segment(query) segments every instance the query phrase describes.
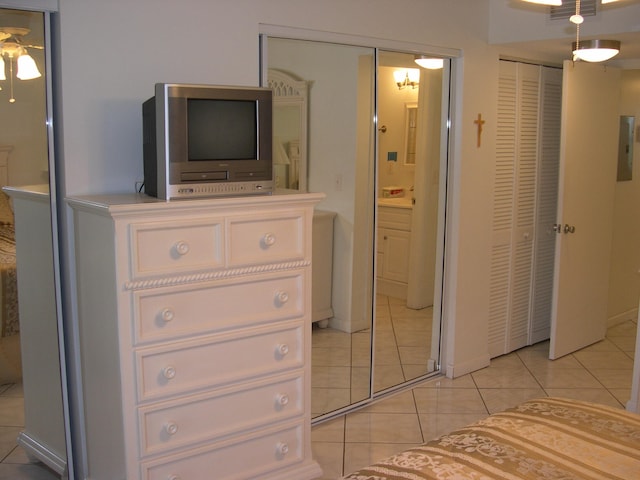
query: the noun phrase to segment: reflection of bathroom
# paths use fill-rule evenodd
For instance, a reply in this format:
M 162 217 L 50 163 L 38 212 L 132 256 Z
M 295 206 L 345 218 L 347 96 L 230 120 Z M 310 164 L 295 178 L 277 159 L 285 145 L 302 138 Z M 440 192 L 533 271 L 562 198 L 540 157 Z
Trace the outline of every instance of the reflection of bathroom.
M 377 293 L 406 300 L 407 292 L 409 259 L 414 187 L 417 114 L 420 72 L 418 68 L 407 68 L 380 65 L 379 70 L 379 84 L 378 103 L 379 107 L 378 128 L 378 180 L 377 203 L 378 207 L 377 250 Z
M 441 111 L 441 71 L 416 68 L 413 55 L 385 52 L 380 57 L 378 72 L 378 159 L 376 269 L 376 294 L 375 369 L 385 374 L 378 381 L 377 391 L 420 377 L 435 370 L 432 342 L 437 339 L 433 332 L 437 211 L 439 198 L 438 187 Z
M 430 200 L 425 194 L 425 175 L 436 182 L 433 212 L 437 212 L 438 192 L 438 174 L 419 161 L 421 135 L 415 134 L 420 117 L 428 112 L 419 108 L 421 88 L 399 88 L 394 77 L 397 64 L 413 64 L 414 55 L 383 51 L 376 71 L 373 49 L 350 46 L 269 38 L 268 84 L 274 91 L 274 174 L 279 188 L 324 192 L 327 197 L 318 207 L 313 219 L 312 340 L 312 415 L 317 417 L 366 400 L 380 392 L 433 371 L 432 337 L 439 337 L 439 332 L 432 333 L 434 269 L 426 264 L 425 253 L 410 246 L 429 244 L 423 232 L 428 216 L 423 205 L 412 202 Z M 377 132 L 373 124 L 374 74 L 378 76 L 379 124 L 388 127 L 386 133 Z M 441 88 L 442 74 L 435 80 L 437 101 L 436 140 L 429 147 L 439 152 Z M 376 139 L 379 143 L 379 159 L 373 155 Z M 395 152 L 395 160 L 387 160 L 387 152 Z M 440 158 L 437 154 L 434 161 L 436 170 Z M 409 309 L 408 298 L 414 302 Z M 374 182 L 377 170 L 378 184 Z

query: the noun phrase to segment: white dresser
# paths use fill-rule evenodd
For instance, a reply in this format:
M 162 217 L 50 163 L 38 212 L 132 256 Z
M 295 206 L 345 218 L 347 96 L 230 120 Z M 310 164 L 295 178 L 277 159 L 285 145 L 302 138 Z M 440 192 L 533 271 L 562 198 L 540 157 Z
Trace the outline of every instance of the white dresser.
M 164 202 L 142 195 L 85 196 L 66 199 L 74 212 L 77 291 L 85 422 L 87 469 L 84 476 L 92 480 L 209 480 L 244 479 L 305 480 L 322 475 L 319 466 L 312 460 L 310 434 L 311 234 L 314 205 L 324 197 L 320 193 Z

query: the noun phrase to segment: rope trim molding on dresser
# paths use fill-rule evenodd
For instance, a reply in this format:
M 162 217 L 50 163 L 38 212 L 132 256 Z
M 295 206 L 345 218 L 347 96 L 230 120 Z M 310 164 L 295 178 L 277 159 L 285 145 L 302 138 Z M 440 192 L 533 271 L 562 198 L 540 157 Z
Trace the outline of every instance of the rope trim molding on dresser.
M 311 266 L 311 261 L 307 260 L 298 260 L 300 261 L 278 263 L 261 265 L 255 265 L 247 267 L 226 269 L 218 271 L 212 271 L 176 276 L 133 281 L 125 282 L 124 286 L 125 290 L 136 290 L 168 286 L 172 286 L 219 279 L 237 277 L 268 272 L 281 271 Z

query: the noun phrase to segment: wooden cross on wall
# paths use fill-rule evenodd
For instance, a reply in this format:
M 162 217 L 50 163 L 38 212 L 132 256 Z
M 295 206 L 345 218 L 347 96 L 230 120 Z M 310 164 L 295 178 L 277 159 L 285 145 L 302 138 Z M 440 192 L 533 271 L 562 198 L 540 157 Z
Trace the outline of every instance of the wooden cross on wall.
M 482 120 L 482 116 L 479 112 L 477 119 L 473 121 L 475 122 L 473 123 L 477 125 L 477 147 L 481 147 L 481 136 L 485 120 Z

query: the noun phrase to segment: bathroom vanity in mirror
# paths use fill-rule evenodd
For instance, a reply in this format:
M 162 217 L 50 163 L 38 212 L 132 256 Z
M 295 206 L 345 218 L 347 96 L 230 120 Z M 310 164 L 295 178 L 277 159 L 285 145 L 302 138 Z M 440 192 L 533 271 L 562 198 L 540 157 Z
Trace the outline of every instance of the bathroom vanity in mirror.
M 311 457 L 310 423 L 311 257 L 313 208 L 323 194 L 290 194 L 167 202 L 140 195 L 91 196 L 66 199 L 73 210 L 77 275 L 78 315 L 82 353 L 84 412 L 88 458 L 85 477 L 97 480 L 118 478 L 216 480 L 244 478 L 311 480 L 322 473 Z
M 403 299 L 407 299 L 407 291 L 409 272 L 409 258 L 411 239 L 412 207 L 411 197 L 401 197 L 399 198 L 382 198 L 378 200 L 378 223 L 377 246 L 376 250 L 378 267 L 377 284 L 377 290 L 379 294 Z

